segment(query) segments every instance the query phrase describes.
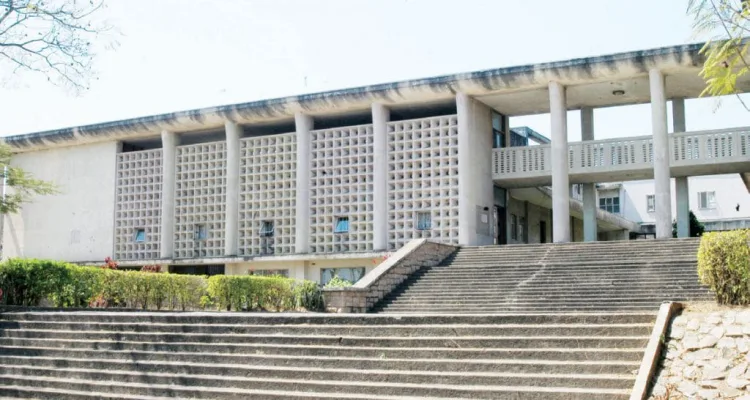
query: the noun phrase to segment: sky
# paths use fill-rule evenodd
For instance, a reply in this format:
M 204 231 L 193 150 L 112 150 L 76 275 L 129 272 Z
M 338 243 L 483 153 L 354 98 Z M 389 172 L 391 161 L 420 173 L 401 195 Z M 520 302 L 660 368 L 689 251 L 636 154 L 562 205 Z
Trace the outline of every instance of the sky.
M 25 74 L 12 77 L 11 82 L 0 87 L 0 136 L 69 127 L 167 112 L 454 73 L 598 55 L 703 41 L 692 34 L 690 17 L 685 14 L 687 0 L 287 0 L 106 0 L 108 7 L 100 16 L 118 29 L 118 47 L 112 50 L 101 48 L 96 58 L 97 75 L 88 91 L 78 95 L 47 83 L 46 78 Z M 750 115 L 735 98 L 728 97 L 718 107 L 715 98 L 686 101 L 687 130 L 747 126 Z M 651 132 L 649 105 L 600 109 L 595 112 L 595 137 L 606 138 L 645 135 Z M 549 115 L 511 118 L 511 126 L 527 125 L 543 134 L 550 134 Z M 580 140 L 579 113 L 569 112 L 569 140 Z

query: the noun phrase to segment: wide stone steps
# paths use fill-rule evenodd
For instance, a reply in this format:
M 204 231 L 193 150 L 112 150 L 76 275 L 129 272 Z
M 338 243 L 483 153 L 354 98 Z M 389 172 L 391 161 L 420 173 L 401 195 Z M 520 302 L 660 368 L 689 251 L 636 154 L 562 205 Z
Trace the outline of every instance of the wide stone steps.
M 375 305 L 374 311 L 406 313 L 451 313 L 464 311 L 474 313 L 581 311 L 592 310 L 622 311 L 655 308 L 664 301 L 710 300 L 712 296 L 706 287 L 701 285 L 696 272 L 698 240 L 693 239 L 607 242 L 470 247 L 462 247 L 437 266 L 424 268 L 414 274 Z
M 0 397 L 55 399 L 156 399 L 173 398 L 226 399 L 266 398 L 348 399 L 627 399 L 655 318 L 654 308 L 646 312 L 606 313 L 451 315 L 363 315 L 198 313 L 70 312 L 0 312 Z

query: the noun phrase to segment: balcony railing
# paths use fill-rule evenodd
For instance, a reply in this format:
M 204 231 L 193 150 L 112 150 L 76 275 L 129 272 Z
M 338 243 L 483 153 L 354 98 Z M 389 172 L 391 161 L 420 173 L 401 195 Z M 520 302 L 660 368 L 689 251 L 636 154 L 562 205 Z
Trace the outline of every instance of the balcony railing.
M 731 166 L 750 162 L 750 127 L 719 130 L 676 133 L 669 135 L 669 154 L 671 167 L 688 171 L 692 167 L 705 165 L 720 166 L 725 163 L 725 168 L 718 168 L 714 173 L 745 172 L 738 166 L 737 171 L 733 171 Z M 627 172 L 651 169 L 653 164 L 653 136 L 644 136 L 570 143 L 568 149 L 569 174 L 581 176 L 592 174 Z M 493 176 L 495 180 L 514 180 L 547 176 L 551 174 L 551 146 L 546 144 L 536 146 L 495 149 L 493 153 Z

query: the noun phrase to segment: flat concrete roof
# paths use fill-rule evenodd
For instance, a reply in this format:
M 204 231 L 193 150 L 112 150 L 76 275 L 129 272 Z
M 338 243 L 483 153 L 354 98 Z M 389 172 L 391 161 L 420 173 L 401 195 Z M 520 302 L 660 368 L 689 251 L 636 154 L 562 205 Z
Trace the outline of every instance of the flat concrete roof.
M 648 70 L 655 68 L 662 70 L 666 76 L 667 97 L 693 98 L 698 96 L 705 86 L 698 74 L 705 58 L 699 52 L 704 43 L 698 43 L 545 63 L 500 68 L 301 95 L 183 111 L 82 126 L 11 136 L 4 139 L 17 152 L 35 151 L 48 148 L 117 140 L 128 140 L 157 137 L 163 129 L 178 132 L 190 132 L 222 127 L 226 119 L 243 125 L 264 124 L 291 120 L 297 111 L 317 117 L 353 114 L 368 112 L 372 103 L 382 103 L 395 108 L 417 104 L 443 103 L 452 100 L 457 92 L 464 92 L 502 113 L 511 116 L 549 112 L 547 89 L 549 82 L 557 81 L 567 86 L 568 109 L 576 109 L 582 106 L 602 107 L 649 102 Z M 750 91 L 750 75 L 737 84 L 742 92 Z M 624 95 L 615 96 L 613 90 L 624 90 Z

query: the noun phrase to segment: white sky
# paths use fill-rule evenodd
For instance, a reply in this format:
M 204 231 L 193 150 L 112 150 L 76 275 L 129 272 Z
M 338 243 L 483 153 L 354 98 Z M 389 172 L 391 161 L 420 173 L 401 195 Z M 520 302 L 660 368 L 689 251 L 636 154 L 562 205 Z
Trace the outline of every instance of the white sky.
M 89 91 L 77 97 L 34 76 L 24 75 L 2 88 L 0 136 L 94 123 L 160 113 L 444 74 L 597 55 L 693 42 L 685 0 L 212 0 L 109 0 L 105 17 L 122 32 L 119 49 L 101 52 L 97 60 L 98 79 L 92 82 Z M 735 98 L 726 98 L 716 112 L 713 98 L 687 101 L 687 129 L 694 130 L 748 125 L 750 115 Z M 595 133 L 597 138 L 641 135 L 650 133 L 649 105 L 596 110 Z M 544 134 L 549 134 L 548 115 L 512 118 L 511 126 L 528 125 Z M 569 112 L 569 140 L 580 140 L 578 112 Z

